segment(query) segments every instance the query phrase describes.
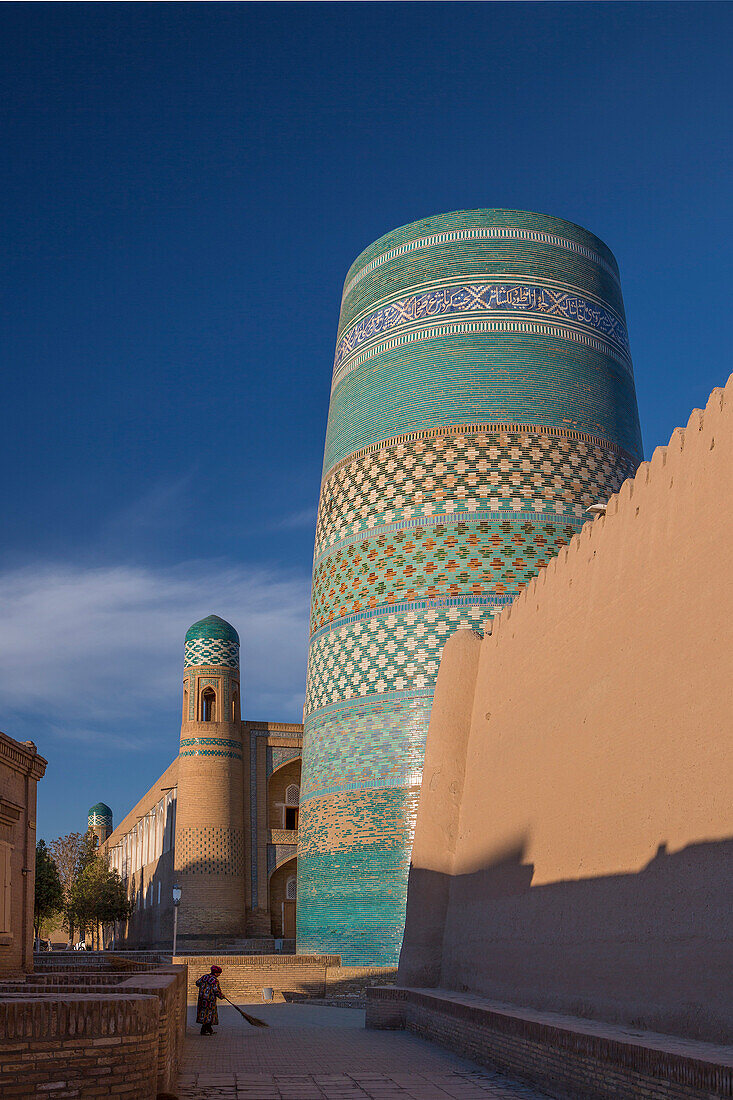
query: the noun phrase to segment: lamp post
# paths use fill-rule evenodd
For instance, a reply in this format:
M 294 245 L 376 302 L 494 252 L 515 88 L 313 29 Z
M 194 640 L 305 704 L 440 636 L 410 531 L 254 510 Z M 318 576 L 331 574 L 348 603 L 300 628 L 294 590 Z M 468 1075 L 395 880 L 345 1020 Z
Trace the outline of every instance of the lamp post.
M 172 889 L 173 898 L 174 914 L 173 947 L 172 957 L 175 957 L 176 953 L 177 927 L 178 913 L 178 908 L 180 904 L 182 893 L 180 886 L 174 885 Z

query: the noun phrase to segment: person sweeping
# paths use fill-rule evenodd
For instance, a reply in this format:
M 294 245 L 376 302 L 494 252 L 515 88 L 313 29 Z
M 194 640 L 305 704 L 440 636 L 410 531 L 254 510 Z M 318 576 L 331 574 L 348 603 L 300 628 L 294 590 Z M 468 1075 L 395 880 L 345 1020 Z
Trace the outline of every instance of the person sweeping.
M 219 1023 L 218 1014 L 217 999 L 224 999 L 253 1027 L 268 1027 L 268 1023 L 246 1013 L 237 1005 L 224 995 L 219 984 L 218 977 L 222 972 L 221 968 L 214 964 L 208 974 L 198 979 L 195 984 L 199 988 L 196 1023 L 202 1023 L 200 1035 L 213 1035 L 213 1025 Z
M 219 1025 L 217 999 L 223 999 L 224 995 L 219 984 L 218 976 L 222 973 L 222 969 L 216 965 L 212 965 L 209 973 L 197 979 L 195 983 L 199 990 L 198 997 L 196 1022 L 201 1024 L 201 1035 L 213 1035 L 213 1025 Z

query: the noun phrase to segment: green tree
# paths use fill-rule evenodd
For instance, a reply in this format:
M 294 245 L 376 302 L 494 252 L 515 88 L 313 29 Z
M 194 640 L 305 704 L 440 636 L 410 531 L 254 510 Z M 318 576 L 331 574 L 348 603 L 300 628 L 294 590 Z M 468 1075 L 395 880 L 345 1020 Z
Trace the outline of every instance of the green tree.
M 37 942 L 41 933 L 42 926 L 56 917 L 61 913 L 64 903 L 64 894 L 58 868 L 43 839 L 39 839 L 36 846 L 34 914 L 34 929 Z
M 131 915 L 132 908 L 126 892 L 125 886 L 116 870 L 104 866 L 104 875 L 100 876 L 98 898 L 96 908 L 96 917 L 98 924 L 103 928 L 110 925 L 115 926 L 118 921 L 127 921 Z
M 94 941 L 99 945 L 99 928 L 129 918 L 130 908 L 123 883 L 116 871 L 109 869 L 105 860 L 97 855 L 83 867 L 71 890 L 70 905 L 70 913 L 75 925 L 82 934 L 91 933 Z

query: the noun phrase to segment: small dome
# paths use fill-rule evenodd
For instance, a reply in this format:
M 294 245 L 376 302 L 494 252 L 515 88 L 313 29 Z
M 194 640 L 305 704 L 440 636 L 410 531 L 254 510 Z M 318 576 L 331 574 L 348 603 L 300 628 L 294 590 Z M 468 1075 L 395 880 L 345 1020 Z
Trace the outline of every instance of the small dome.
M 241 643 L 237 632 L 232 625 L 216 615 L 210 615 L 205 618 L 193 624 L 186 633 L 185 639 L 186 643 L 202 640 L 206 641 L 219 640 L 232 642 L 237 645 Z
M 112 816 L 112 811 L 110 807 L 103 803 L 99 802 L 91 807 L 88 812 L 88 816 L 96 815 L 103 816 Z
M 184 667 L 217 666 L 238 670 L 239 666 L 239 637 L 235 629 L 227 622 L 218 616 L 210 615 L 192 625 L 186 633 Z

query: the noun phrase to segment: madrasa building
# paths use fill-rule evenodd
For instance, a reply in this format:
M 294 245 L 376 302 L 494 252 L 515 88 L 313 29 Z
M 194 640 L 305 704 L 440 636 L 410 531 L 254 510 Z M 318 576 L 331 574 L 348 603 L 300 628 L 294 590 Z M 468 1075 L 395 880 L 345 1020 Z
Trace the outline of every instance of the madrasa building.
M 89 809 L 89 824 L 110 864 L 125 881 L 134 910 L 126 928 L 118 928 L 117 944 L 132 947 L 170 947 L 173 934 L 173 886 L 181 888 L 177 934 L 182 948 L 246 947 L 246 939 L 295 938 L 298 824 L 302 734 L 302 724 L 241 720 L 240 638 L 233 626 L 214 614 L 192 625 L 186 634 L 182 690 L 182 719 L 178 756 L 113 831 L 111 809 L 101 802 Z
M 214 615 L 193 626 L 187 636 L 179 756 L 103 845 L 136 899 L 127 942 L 139 946 L 170 941 L 173 879 L 183 889 L 178 932 L 186 937 L 292 936 L 296 924 L 298 952 L 338 954 L 346 965 L 396 965 L 404 931 L 408 875 L 434 687 L 444 643 L 461 626 L 480 632 L 581 529 L 589 508 L 604 502 L 637 470 L 643 452 L 618 265 L 605 243 L 579 226 L 547 215 L 488 208 L 429 217 L 387 234 L 360 254 L 346 276 L 335 353 L 315 542 L 301 784 L 301 726 L 241 721 L 238 640 L 235 630 Z

